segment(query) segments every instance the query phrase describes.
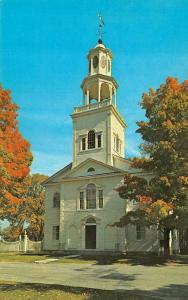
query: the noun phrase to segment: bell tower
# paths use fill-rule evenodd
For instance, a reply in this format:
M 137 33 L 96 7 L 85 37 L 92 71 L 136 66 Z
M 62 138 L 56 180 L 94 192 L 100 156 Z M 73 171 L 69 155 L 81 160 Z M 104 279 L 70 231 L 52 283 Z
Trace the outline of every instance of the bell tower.
M 99 19 L 99 39 L 97 44 L 94 48 L 90 49 L 87 56 L 88 62 L 88 75 L 82 80 L 81 88 L 83 92 L 82 105 L 74 108 L 74 111 L 71 116 L 73 121 L 73 167 L 77 166 L 86 159 L 91 158 L 102 162 L 109 165 L 113 166 L 114 162 L 114 156 L 124 157 L 124 130 L 126 125 L 123 119 L 117 109 L 116 101 L 118 85 L 115 79 L 112 75 L 112 52 L 103 44 L 102 39 L 101 26 L 102 28 L 102 19 Z
M 112 52 L 104 46 L 101 39 L 99 39 L 97 44 L 94 48 L 90 50 L 87 56 L 88 62 L 88 71 L 89 69 L 88 75 L 83 81 L 81 87 L 83 91 L 83 105 L 88 105 L 92 103 L 98 103 L 105 100 L 109 100 L 116 108 L 116 92 L 118 85 L 115 79 L 111 76 L 112 70 Z

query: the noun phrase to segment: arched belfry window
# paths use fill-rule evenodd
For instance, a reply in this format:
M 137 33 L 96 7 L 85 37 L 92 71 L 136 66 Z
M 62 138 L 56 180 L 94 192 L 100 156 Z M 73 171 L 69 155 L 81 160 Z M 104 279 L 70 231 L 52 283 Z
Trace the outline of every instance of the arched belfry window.
M 92 130 L 88 132 L 88 149 L 96 148 L 95 147 L 95 134 L 94 130 Z
M 95 209 L 96 207 L 96 187 L 95 185 L 91 183 L 92 184 L 88 184 L 86 190 L 86 209 Z

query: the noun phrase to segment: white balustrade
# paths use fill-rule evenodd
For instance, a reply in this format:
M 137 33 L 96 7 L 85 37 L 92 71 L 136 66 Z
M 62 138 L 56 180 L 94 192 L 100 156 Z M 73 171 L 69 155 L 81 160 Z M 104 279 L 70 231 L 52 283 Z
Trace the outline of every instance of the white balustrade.
M 111 99 L 105 99 L 99 102 L 93 103 L 91 103 L 90 104 L 83 106 L 75 107 L 74 109 L 74 113 L 78 113 L 86 111 L 100 108 L 108 106 L 112 104 L 110 100 Z

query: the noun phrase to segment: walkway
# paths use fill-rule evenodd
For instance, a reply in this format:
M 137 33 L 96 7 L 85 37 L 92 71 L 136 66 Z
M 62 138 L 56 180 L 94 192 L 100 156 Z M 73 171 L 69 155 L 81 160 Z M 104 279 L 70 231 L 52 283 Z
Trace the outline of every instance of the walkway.
M 5 280 L 29 283 L 37 283 L 56 284 L 77 287 L 85 287 L 110 290 L 125 290 L 131 293 L 161 297 L 161 299 L 176 300 L 188 300 L 188 265 L 178 264 L 163 266 L 123 265 L 101 265 L 62 263 L 39 264 L 31 263 L 0 263 L 0 280 Z

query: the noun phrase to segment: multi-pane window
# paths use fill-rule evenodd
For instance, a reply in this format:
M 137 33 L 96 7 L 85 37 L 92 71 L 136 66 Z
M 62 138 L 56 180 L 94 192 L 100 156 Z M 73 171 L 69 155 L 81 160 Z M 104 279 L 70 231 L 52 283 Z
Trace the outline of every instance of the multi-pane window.
M 84 209 L 84 193 L 82 190 L 80 193 L 80 209 Z
M 59 226 L 53 226 L 52 229 L 52 239 L 55 240 L 59 240 Z
M 60 193 L 58 192 L 56 192 L 53 197 L 53 207 L 55 208 L 59 208 L 60 206 Z
M 103 208 L 103 190 L 99 190 L 98 192 L 99 198 L 99 208 Z
M 98 135 L 97 138 L 97 144 L 98 148 L 101 148 L 102 145 L 101 140 L 101 135 Z
M 82 138 L 82 147 L 81 145 L 82 149 L 82 150 L 86 150 L 86 138 Z
M 81 135 L 80 140 L 80 151 L 84 151 L 90 149 L 101 148 L 102 146 L 102 134 L 99 132 L 94 133 L 96 132 L 94 130 L 90 130 L 87 135 L 83 137 Z
M 93 184 L 88 184 L 86 190 L 86 209 L 95 209 L 96 207 L 96 186 Z
M 114 150 L 119 153 L 121 153 L 122 149 L 122 143 L 118 136 L 119 135 L 114 135 Z
M 93 183 L 87 185 L 86 190 L 82 191 L 79 192 L 79 198 L 78 209 L 82 210 L 85 209 L 95 209 L 97 208 L 102 209 L 104 205 L 104 199 L 103 190 L 101 189 L 96 189 L 96 187 Z
M 137 224 L 136 227 L 136 238 L 137 240 L 141 240 L 145 239 L 145 227 L 139 224 Z
M 96 148 L 95 147 L 95 132 L 92 130 L 88 132 L 88 149 Z

